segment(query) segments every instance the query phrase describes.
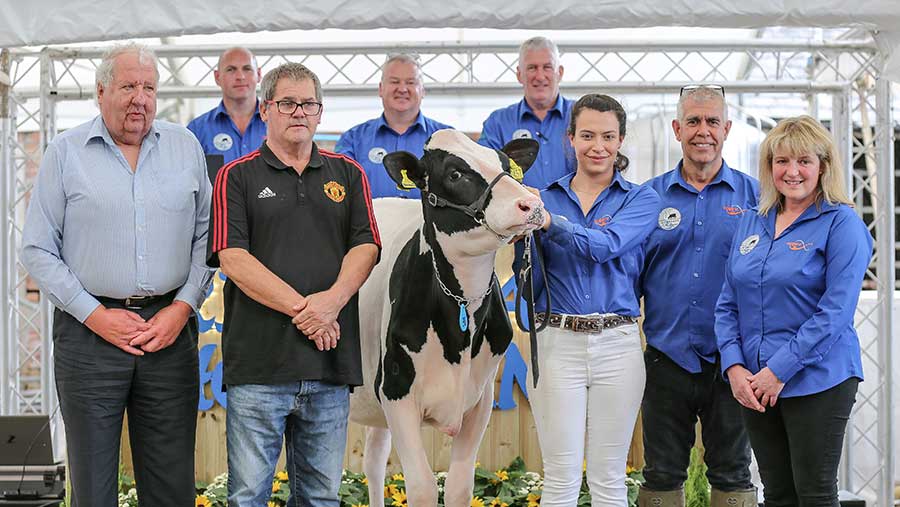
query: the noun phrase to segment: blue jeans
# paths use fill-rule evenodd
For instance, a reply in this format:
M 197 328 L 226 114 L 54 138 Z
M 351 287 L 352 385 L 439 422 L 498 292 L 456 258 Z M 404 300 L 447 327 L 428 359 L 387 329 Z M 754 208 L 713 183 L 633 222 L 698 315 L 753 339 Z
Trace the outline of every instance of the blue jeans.
M 228 385 L 227 421 L 228 477 L 228 507 L 258 507 L 266 505 L 271 493 L 276 463 L 284 440 L 291 495 L 288 507 L 315 506 L 339 506 L 338 492 L 340 487 L 349 413 L 349 388 L 345 385 L 335 385 L 313 380 L 305 380 L 300 382 L 272 385 Z

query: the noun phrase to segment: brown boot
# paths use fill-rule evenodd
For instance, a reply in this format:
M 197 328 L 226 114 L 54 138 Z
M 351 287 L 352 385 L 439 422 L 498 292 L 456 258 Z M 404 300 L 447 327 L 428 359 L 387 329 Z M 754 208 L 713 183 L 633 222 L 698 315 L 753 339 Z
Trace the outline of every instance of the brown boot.
M 725 492 L 715 489 L 711 489 L 710 507 L 757 507 L 759 502 L 756 487 L 750 489 Z
M 640 487 L 638 497 L 638 507 L 685 507 L 684 489 L 668 491 L 653 491 Z

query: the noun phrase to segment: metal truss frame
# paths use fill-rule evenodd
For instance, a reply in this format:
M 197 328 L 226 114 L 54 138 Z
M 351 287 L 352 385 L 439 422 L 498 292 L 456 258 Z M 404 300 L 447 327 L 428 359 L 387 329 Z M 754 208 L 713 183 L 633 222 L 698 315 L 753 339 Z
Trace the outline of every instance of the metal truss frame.
M 730 102 L 736 96 L 741 104 L 756 97 L 803 97 L 810 115 L 818 118 L 823 104 L 830 106 L 831 125 L 846 167 L 865 166 L 846 172 L 851 194 L 876 240 L 875 253 L 868 275 L 876 290 L 877 302 L 868 312 L 858 311 L 856 323 L 874 328 L 874 333 L 859 334 L 868 378 L 861 386 L 849 425 L 840 486 L 885 507 L 893 505 L 893 437 L 891 427 L 891 313 L 895 283 L 894 139 L 890 83 L 880 75 L 885 59 L 871 39 L 828 42 L 756 39 L 727 41 L 572 42 L 559 45 L 567 76 L 561 87 L 568 96 L 598 90 L 614 94 L 672 94 L 690 82 L 716 82 L 726 85 Z M 56 134 L 57 107 L 60 102 L 93 98 L 95 69 L 103 48 L 49 47 L 39 51 L 5 50 L 0 53 L 0 232 L 4 240 L 0 256 L 0 288 L 4 295 L 0 310 L 3 334 L 0 338 L 0 414 L 52 411 L 56 405 L 50 343 L 52 308 L 45 297 L 38 304 L 29 300 L 26 288 L 26 273 L 17 256 L 29 186 L 28 171 L 33 171 L 50 139 Z M 370 44 L 360 47 L 337 44 L 251 46 L 263 70 L 287 60 L 302 62 L 318 73 L 327 96 L 373 97 L 380 75 L 379 67 L 387 54 L 399 51 L 419 54 L 429 94 L 458 95 L 521 94 L 515 75 L 518 43 L 433 42 L 417 44 Z M 155 48 L 160 60 L 160 115 L 179 122 L 184 98 L 220 96 L 212 75 L 223 46 L 164 46 Z M 860 469 L 853 457 L 859 445 L 878 455 L 876 469 Z M 26 148 L 16 133 L 23 131 L 40 131 L 40 143 Z M 2 84 L 4 74 L 9 77 L 9 86 Z

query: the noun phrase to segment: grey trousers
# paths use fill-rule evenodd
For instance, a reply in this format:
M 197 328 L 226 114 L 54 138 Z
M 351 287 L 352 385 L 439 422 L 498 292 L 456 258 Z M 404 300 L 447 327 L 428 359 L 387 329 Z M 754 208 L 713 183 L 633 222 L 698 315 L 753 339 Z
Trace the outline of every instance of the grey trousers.
M 128 354 L 108 343 L 66 312 L 55 310 L 53 332 L 56 383 L 66 429 L 67 459 L 71 488 L 71 507 L 117 507 L 117 483 L 123 415 L 127 411 L 136 486 L 141 507 L 190 507 L 195 505 L 195 483 L 194 456 L 199 389 L 197 345 L 197 319 L 192 315 L 173 344 L 162 350 L 139 357 Z M 135 312 L 148 319 L 171 301 L 164 300 Z

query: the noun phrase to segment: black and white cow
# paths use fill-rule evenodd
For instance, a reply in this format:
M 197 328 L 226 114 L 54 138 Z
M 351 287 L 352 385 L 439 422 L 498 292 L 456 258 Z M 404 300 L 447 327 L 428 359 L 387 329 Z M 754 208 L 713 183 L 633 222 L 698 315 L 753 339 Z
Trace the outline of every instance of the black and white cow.
M 362 347 L 365 387 L 356 389 L 351 398 L 351 420 L 367 426 L 364 469 L 369 479 L 370 505 L 382 507 L 385 469 L 393 438 L 404 471 L 409 506 L 436 506 L 438 492 L 420 435 L 420 427 L 427 423 L 454 437 L 445 489 L 445 506 L 470 506 L 476 454 L 492 411 L 494 382 L 498 365 L 514 335 L 494 271 L 496 251 L 516 236 L 538 228 L 544 221 L 541 201 L 509 175 L 520 175 L 535 159 L 539 145 L 531 140 L 514 140 L 501 152 L 478 145 L 462 133 L 444 129 L 431 135 L 420 160 L 406 151 L 387 154 L 383 163 L 397 184 L 415 184 L 422 192 L 422 200 L 376 199 L 375 212 L 383 242 L 382 259 L 360 292 Z

